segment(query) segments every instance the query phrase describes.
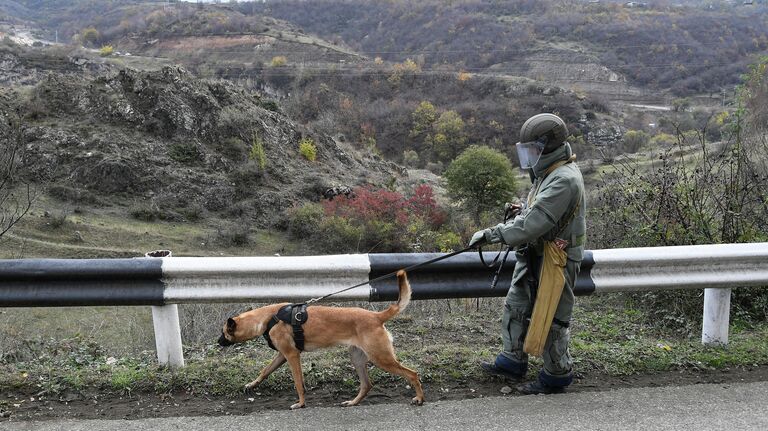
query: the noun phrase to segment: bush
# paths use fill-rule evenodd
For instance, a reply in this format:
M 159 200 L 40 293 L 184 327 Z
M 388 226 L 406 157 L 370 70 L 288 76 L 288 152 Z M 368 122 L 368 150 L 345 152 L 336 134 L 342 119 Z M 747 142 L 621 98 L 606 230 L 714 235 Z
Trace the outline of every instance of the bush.
M 252 143 L 251 148 L 249 154 L 249 160 L 254 160 L 262 171 L 265 169 L 267 161 L 265 152 L 262 141 L 255 133 L 252 139 Z
M 50 195 L 61 200 L 72 203 L 89 204 L 94 205 L 100 203 L 100 200 L 92 193 L 84 189 L 74 188 L 66 185 L 58 184 L 52 184 L 47 188 L 49 195 Z
M 617 173 L 605 178 L 592 208 L 589 233 L 592 246 L 598 248 L 609 248 L 759 242 L 768 240 L 768 212 L 763 201 L 764 190 L 768 190 L 768 177 L 765 170 L 765 145 L 761 137 L 744 141 L 738 131 L 730 141 L 719 147 L 706 143 L 703 133 L 686 132 L 676 137 L 677 147 L 665 151 L 650 169 L 634 164 L 616 164 Z M 700 320 L 701 306 L 701 292 L 675 292 L 634 293 L 631 298 L 646 306 L 652 319 L 663 326 L 686 332 L 696 329 L 688 323 Z M 768 293 L 764 289 L 760 295 L 754 291 L 734 294 L 734 304 L 739 304 L 738 310 L 754 319 L 765 319 L 768 301 Z M 697 150 L 686 146 L 696 142 L 701 147 Z
M 218 141 L 215 146 L 217 152 L 227 158 L 234 161 L 241 161 L 246 159 L 247 145 L 243 140 L 237 137 L 228 137 L 228 138 Z
M 669 148 L 677 143 L 677 138 L 672 135 L 664 133 L 659 133 L 651 138 L 650 142 L 654 148 Z
M 299 143 L 299 151 L 302 156 L 307 160 L 313 162 L 316 160 L 317 154 L 317 148 L 314 142 L 311 138 L 303 138 Z
M 90 27 L 82 30 L 80 36 L 81 41 L 84 45 L 88 45 L 92 46 L 100 39 L 100 35 L 98 31 L 94 27 Z
M 481 213 L 495 208 L 499 208 L 514 196 L 517 187 L 514 173 L 510 162 L 504 154 L 485 146 L 471 146 L 452 162 L 445 173 L 449 193 L 472 215 L 475 222 L 479 226 Z
M 281 67 L 286 65 L 287 63 L 287 58 L 284 56 L 276 56 L 271 59 L 270 64 L 271 67 Z
M 629 153 L 635 153 L 648 144 L 650 138 L 648 134 L 642 131 L 634 130 L 628 130 L 624 135 L 622 140 L 623 150 Z
M 249 161 L 243 165 L 237 167 L 236 169 L 229 173 L 229 178 L 234 184 L 236 195 L 240 197 L 252 195 L 256 186 L 260 184 L 263 177 L 264 172 L 255 161 Z
M 308 204 L 288 211 L 288 231 L 292 237 L 309 241 L 317 251 L 328 252 L 371 252 L 438 251 L 451 245 L 452 237 L 443 237 L 436 232 L 445 223 L 446 215 L 436 204 L 431 187 L 427 185 L 419 185 L 408 198 L 399 193 L 384 189 L 376 189 L 370 186 L 356 189 L 354 196 L 338 195 L 331 201 L 324 201 L 322 205 Z
M 103 57 L 107 57 L 113 54 L 114 50 L 112 46 L 110 45 L 106 45 L 101 47 L 99 51 L 99 55 Z
M 259 101 L 259 106 L 267 110 L 279 113 L 281 112 L 279 106 L 276 101 L 267 99 L 263 99 Z
M 47 220 L 46 225 L 55 230 L 61 229 L 67 224 L 68 218 L 68 214 L 65 210 L 58 211 L 60 212 L 50 214 L 46 212 Z
M 363 234 L 363 228 L 359 226 L 355 226 L 351 221 L 342 217 L 325 217 L 321 222 L 317 231 L 312 238 L 314 243 L 318 245 L 322 245 L 323 251 L 334 253 L 345 253 L 360 252 L 360 244 Z
M 205 210 L 203 206 L 194 202 L 193 204 L 179 210 L 180 214 L 188 221 L 193 222 L 201 220 L 205 214 Z
M 169 149 L 169 157 L 176 162 L 189 164 L 200 160 L 202 155 L 195 144 L 191 142 L 174 142 Z
M 318 204 L 306 204 L 300 207 L 295 207 L 288 210 L 287 219 L 288 217 L 288 232 L 293 238 L 300 239 L 309 238 L 316 234 L 319 230 L 320 223 L 324 216 L 324 211 L 322 206 Z
M 408 167 L 412 167 L 413 168 L 418 167 L 420 159 L 418 153 L 414 150 L 407 150 L 403 152 L 403 164 Z
M 247 245 L 250 241 L 250 224 L 246 222 L 236 223 L 228 224 L 217 229 L 217 235 L 216 239 L 219 244 L 226 246 L 242 246 Z
M 160 209 L 156 205 L 152 204 L 143 204 L 135 204 L 129 211 L 132 217 L 139 220 L 150 222 L 160 218 Z

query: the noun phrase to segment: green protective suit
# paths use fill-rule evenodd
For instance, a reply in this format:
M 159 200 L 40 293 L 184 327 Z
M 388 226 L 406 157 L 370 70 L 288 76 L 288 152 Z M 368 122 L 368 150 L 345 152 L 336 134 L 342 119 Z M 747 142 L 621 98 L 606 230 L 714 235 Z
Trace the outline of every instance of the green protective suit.
M 527 259 L 521 251 L 527 247 L 528 252 L 535 254 L 540 265 L 544 241 L 559 238 L 568 241 L 567 251 L 568 260 L 564 270 L 565 285 L 543 353 L 544 369 L 539 376 L 543 382 L 552 386 L 566 386 L 572 381 L 572 361 L 568 348 L 570 336 L 568 326 L 571 320 L 574 301 L 573 291 L 583 254 L 586 229 L 585 220 L 585 195 L 582 175 L 576 163 L 567 163 L 546 174 L 547 170 L 556 163 L 570 159 L 572 155 L 570 145 L 566 143 L 554 151 L 543 155 L 533 169 L 535 179 L 528 198 L 529 206 L 511 221 L 485 230 L 484 235 L 488 243 L 504 243 L 515 247 L 517 260 L 510 289 L 506 298 L 501 330 L 503 345 L 502 355 L 514 363 L 519 370 L 527 369 L 528 355 L 522 351 L 529 319 L 533 306 L 529 284 Z M 538 267 L 534 274 L 541 273 Z

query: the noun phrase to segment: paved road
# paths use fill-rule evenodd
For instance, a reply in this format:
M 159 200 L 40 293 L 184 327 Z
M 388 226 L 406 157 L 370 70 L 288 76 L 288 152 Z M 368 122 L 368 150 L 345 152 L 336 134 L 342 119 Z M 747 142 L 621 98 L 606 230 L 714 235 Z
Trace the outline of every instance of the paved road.
M 170 430 L 197 431 L 224 430 L 319 430 L 323 431 L 346 430 L 525 430 L 643 430 L 768 430 L 768 382 L 694 385 L 681 387 L 621 389 L 613 391 L 526 397 L 519 396 L 486 398 L 460 401 L 433 402 L 418 408 L 403 404 L 385 404 L 346 408 L 308 408 L 297 411 L 276 411 L 246 416 L 234 416 L 148 419 L 131 421 L 121 420 L 53 421 L 48 422 L 0 423 L 0 430 L 83 431 L 117 430 L 121 431 Z

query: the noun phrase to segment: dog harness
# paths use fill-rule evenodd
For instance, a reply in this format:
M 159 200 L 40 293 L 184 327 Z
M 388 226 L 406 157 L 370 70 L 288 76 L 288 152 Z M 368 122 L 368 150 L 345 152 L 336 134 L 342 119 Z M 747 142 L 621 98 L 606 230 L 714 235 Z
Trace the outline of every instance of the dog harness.
M 304 351 L 304 334 L 302 326 L 308 319 L 307 308 L 307 303 L 290 304 L 280 308 L 276 314 L 271 318 L 263 335 L 270 348 L 277 350 L 272 341 L 269 335 L 270 330 L 281 321 L 291 325 L 293 332 L 293 336 L 296 347 L 300 351 Z

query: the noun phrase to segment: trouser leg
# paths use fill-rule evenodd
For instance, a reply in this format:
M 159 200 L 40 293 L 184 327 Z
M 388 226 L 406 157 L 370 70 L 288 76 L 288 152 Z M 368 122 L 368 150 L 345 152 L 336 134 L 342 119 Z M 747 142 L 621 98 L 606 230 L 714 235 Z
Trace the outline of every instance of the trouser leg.
M 565 284 L 545 346 L 543 354 L 544 367 L 539 376 L 539 380 L 550 386 L 568 386 L 572 381 L 572 375 L 573 361 L 569 351 L 570 333 L 569 327 L 572 316 L 574 301 L 573 289 L 580 264 L 569 260 L 566 265 L 565 272 Z
M 517 285 L 512 285 L 506 298 L 502 318 L 501 330 L 502 344 L 502 352 L 497 359 L 497 363 L 501 359 L 506 367 L 521 375 L 525 375 L 528 363 L 528 355 L 523 350 L 523 346 L 528 327 L 528 321 L 527 317 L 530 313 L 531 307 L 528 284 L 525 282 L 521 282 Z

